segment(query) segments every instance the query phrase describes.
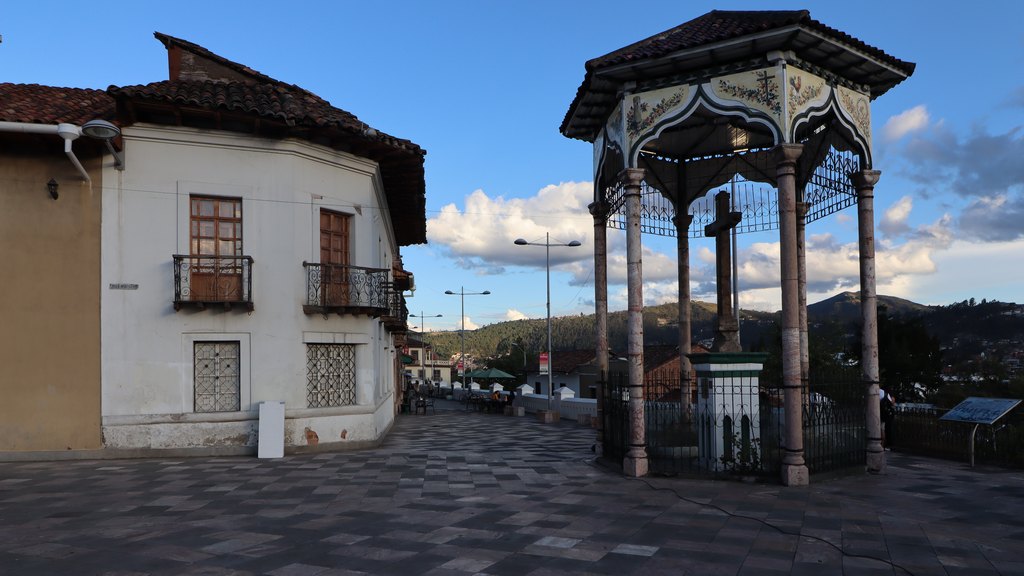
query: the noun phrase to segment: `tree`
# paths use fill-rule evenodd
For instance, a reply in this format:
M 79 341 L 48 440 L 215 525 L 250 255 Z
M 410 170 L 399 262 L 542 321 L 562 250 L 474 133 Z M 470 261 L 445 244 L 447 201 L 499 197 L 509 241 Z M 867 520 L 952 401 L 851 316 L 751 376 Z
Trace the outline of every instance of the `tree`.
M 928 332 L 921 316 L 895 316 L 888 314 L 886 308 L 879 308 L 878 320 L 879 364 L 881 385 L 899 401 L 924 401 L 937 391 L 941 384 L 942 355 L 939 340 Z

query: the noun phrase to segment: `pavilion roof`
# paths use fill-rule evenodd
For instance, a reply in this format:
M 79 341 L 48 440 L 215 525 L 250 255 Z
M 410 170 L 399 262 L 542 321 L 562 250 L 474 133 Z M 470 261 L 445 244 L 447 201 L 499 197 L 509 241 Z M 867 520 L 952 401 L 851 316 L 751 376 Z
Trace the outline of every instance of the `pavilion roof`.
M 812 18 L 807 10 L 779 11 L 727 11 L 715 10 L 668 30 L 586 62 L 585 77 L 561 125 L 561 132 L 568 137 L 593 141 L 617 102 L 618 94 L 625 82 L 647 80 L 695 72 L 704 68 L 766 56 L 769 51 L 792 50 L 803 60 L 869 88 L 871 97 L 876 98 L 913 73 L 915 64 L 900 60 L 846 33 L 830 27 Z

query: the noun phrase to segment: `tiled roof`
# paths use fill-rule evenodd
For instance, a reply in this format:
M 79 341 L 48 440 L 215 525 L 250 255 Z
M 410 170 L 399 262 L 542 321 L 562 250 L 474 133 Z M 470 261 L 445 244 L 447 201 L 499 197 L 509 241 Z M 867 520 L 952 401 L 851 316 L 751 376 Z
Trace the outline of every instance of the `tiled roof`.
M 374 130 L 350 113 L 332 106 L 326 101 L 307 91 L 281 83 L 254 84 L 238 82 L 169 80 L 142 85 L 109 88 L 112 96 L 136 100 L 162 101 L 170 104 L 188 106 L 213 110 L 217 109 L 277 120 L 290 126 L 329 128 L 339 129 L 361 138 L 382 143 L 394 149 L 421 155 L 425 153 L 420 147 L 410 141 L 393 137 Z
M 646 373 L 658 368 L 673 360 L 679 361 L 679 345 L 669 344 L 666 345 L 645 345 L 643 350 L 644 372 Z M 709 351 L 699 344 L 693 343 L 691 346 L 691 353 L 706 353 Z
M 668 57 L 676 53 L 750 37 L 750 45 L 744 57 L 763 56 L 768 50 L 789 49 L 812 49 L 806 56 L 827 68 L 835 52 L 817 52 L 824 38 L 858 54 L 866 55 L 883 65 L 868 72 L 858 69 L 856 81 L 871 85 L 872 97 L 876 97 L 913 73 L 915 64 L 900 60 L 846 33 L 812 19 L 808 10 L 778 11 L 727 11 L 715 10 L 678 26 L 586 62 L 586 75 L 562 123 L 561 132 L 568 137 L 592 139 L 594 130 L 601 126 L 589 119 L 599 108 L 603 117 L 606 106 L 610 110 L 608 98 L 620 88 L 616 83 L 628 79 L 636 80 L 645 79 L 643 71 L 626 72 L 612 81 L 600 80 L 598 76 L 620 68 Z M 579 107 L 588 108 L 588 119 L 572 126 L 574 115 Z M 677 61 L 668 67 L 674 74 L 682 73 L 685 66 Z M 767 33 L 790 29 L 794 31 L 767 40 Z M 708 54 L 709 62 L 722 65 L 720 53 Z M 860 67 L 837 61 L 839 66 L 851 71 Z M 880 75 L 871 74 L 877 69 L 886 71 Z
M 597 58 L 589 60 L 585 65 L 587 70 L 594 70 L 627 62 L 659 57 L 679 50 L 700 46 L 801 22 L 804 18 L 809 19 L 809 12 L 805 10 L 791 11 L 724 11 L 714 10 L 695 19 Z
M 113 119 L 115 106 L 113 98 L 102 90 L 45 86 L 36 84 L 24 84 L 0 83 L 0 121 L 45 124 L 70 123 L 79 125 L 94 119 Z
M 676 51 L 715 43 L 791 25 L 800 24 L 824 33 L 867 53 L 898 68 L 905 68 L 908 75 L 913 71 L 914 65 L 895 58 L 878 49 L 846 33 L 828 26 L 810 17 L 809 10 L 777 11 L 729 11 L 715 10 L 671 29 L 587 62 L 585 67 L 589 70 L 607 67 L 630 61 L 659 57 Z
M 586 350 L 565 350 L 561 351 L 557 350 L 552 351 L 552 373 L 571 373 L 582 365 L 593 363 L 596 357 L 596 352 L 591 348 Z

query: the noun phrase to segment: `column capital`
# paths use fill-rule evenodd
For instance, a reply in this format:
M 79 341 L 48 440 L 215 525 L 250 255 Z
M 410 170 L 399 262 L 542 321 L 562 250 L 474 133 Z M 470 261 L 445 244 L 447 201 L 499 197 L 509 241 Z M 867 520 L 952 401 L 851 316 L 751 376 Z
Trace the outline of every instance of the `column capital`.
M 869 189 L 873 189 L 880 177 L 881 172 L 878 170 L 861 170 L 861 171 L 849 173 L 849 177 L 854 186 L 858 190 Z
M 608 215 L 608 203 L 603 200 L 599 200 L 591 203 L 588 206 L 588 210 L 595 220 L 605 220 Z
M 810 207 L 810 204 L 806 202 L 796 202 L 795 206 L 797 221 L 798 226 L 803 224 Z
M 639 187 L 644 179 L 646 174 L 646 170 L 639 168 L 627 168 L 619 173 L 619 180 L 626 186 Z
M 672 218 L 672 222 L 676 227 L 678 232 L 679 231 L 687 230 L 691 224 L 693 220 L 693 215 L 688 213 L 683 213 L 681 214 L 677 212 Z
M 777 165 L 794 165 L 801 155 L 803 150 L 803 144 L 780 144 L 772 148 L 771 152 Z

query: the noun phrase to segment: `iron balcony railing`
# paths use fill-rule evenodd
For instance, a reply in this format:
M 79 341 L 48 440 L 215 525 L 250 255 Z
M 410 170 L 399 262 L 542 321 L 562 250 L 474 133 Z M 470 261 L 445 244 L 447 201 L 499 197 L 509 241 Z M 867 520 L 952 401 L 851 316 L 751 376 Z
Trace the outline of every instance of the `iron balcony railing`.
M 384 325 L 386 329 L 392 332 L 399 332 L 403 333 L 408 331 L 408 326 L 407 322 L 409 314 L 405 297 L 401 290 L 397 288 L 392 284 L 389 284 L 388 295 L 389 293 L 389 306 L 387 311 L 384 315 Z
M 249 256 L 201 256 L 173 255 L 174 293 L 174 309 L 178 310 L 185 306 L 193 306 L 201 309 L 211 305 L 221 305 L 228 309 L 237 305 L 251 311 L 254 307 L 252 293 L 252 270 L 253 258 Z
M 333 312 L 341 314 L 366 314 L 376 317 L 386 314 L 389 308 L 389 293 L 388 270 L 348 265 L 338 265 L 303 262 L 306 279 L 306 302 L 303 309 L 306 314 L 320 313 L 325 314 Z

